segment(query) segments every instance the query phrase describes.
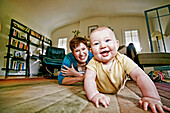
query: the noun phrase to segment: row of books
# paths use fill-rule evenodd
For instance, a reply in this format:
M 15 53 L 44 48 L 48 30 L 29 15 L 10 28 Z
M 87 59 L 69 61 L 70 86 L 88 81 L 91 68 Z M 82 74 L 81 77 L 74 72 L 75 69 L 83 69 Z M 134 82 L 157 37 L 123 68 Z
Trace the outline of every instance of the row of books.
M 32 35 L 40 39 L 41 40 L 43 40 L 49 43 L 50 43 L 50 39 L 47 38 L 43 36 L 41 36 L 37 33 L 31 30 L 31 35 Z
M 20 39 L 25 39 L 26 41 L 26 36 L 25 38 L 22 34 L 21 36 L 21 33 L 16 30 L 13 29 L 13 36 L 14 36 Z
M 11 45 L 14 47 L 26 50 L 28 50 L 28 45 L 27 45 L 24 43 L 20 41 L 16 40 L 12 38 L 11 41 Z
M 17 61 L 19 60 L 14 60 L 11 58 L 10 57 L 9 64 L 8 68 L 10 69 L 17 70 L 21 70 L 21 71 L 26 69 L 26 67 L 25 62 Z M 6 64 L 7 60 L 6 58 L 4 61 L 4 66 L 6 69 Z
M 30 32 L 30 28 L 23 26 L 14 22 L 13 21 L 13 25 L 18 28 L 22 29 L 22 30 L 27 32 L 28 34 Z
M 41 38 L 40 34 L 37 33 L 32 30 L 31 31 L 31 35 L 32 35 L 40 39 Z
M 19 70 L 24 70 L 25 68 L 25 63 L 23 62 L 12 60 L 10 63 L 10 69 Z
M 18 28 L 22 29 L 22 30 L 27 32 L 27 33 L 31 32 L 31 36 L 32 35 L 40 39 L 41 40 L 43 40 L 49 43 L 50 43 L 50 39 L 46 38 L 47 37 L 42 36 L 29 28 L 21 25 L 14 22 L 13 21 L 13 25 Z M 15 32 L 14 35 L 15 37 Z M 21 35 L 21 37 L 22 37 L 22 36 Z
M 22 30 L 27 32 L 28 33 L 31 31 L 31 35 L 32 35 L 42 40 L 41 38 L 43 37 L 39 36 L 41 35 L 35 32 L 36 31 L 31 30 L 30 29 L 21 25 L 14 22 L 13 25 L 16 27 L 21 29 Z

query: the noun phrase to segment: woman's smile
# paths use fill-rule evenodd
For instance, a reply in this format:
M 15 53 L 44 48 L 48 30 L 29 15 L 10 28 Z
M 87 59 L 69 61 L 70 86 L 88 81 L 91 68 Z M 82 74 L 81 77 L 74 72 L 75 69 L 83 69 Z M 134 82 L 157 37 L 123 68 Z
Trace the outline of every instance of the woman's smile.
M 81 56 L 80 57 L 79 56 L 80 60 L 82 60 L 86 59 L 86 55 Z
M 85 45 L 82 43 L 80 43 L 79 46 L 76 47 L 73 53 L 73 54 L 78 61 L 78 62 L 82 63 L 86 62 L 86 61 L 88 57 L 88 50 L 86 46 L 87 45 Z

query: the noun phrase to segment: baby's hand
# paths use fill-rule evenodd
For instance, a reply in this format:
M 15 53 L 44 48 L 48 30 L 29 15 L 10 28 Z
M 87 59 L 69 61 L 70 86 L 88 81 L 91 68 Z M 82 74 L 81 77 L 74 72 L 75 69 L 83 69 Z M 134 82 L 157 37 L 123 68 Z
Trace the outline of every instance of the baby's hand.
M 153 113 L 157 113 L 157 109 L 160 113 L 164 113 L 164 109 L 165 110 L 170 112 L 170 108 L 169 108 L 165 106 L 164 107 L 160 100 L 159 100 L 152 98 L 148 97 L 144 97 L 140 100 L 139 101 L 140 106 L 143 106 L 143 109 L 147 111 L 148 109 L 148 107 L 150 107 Z
M 104 94 L 99 93 L 95 95 L 91 100 L 94 104 L 95 102 L 96 107 L 98 108 L 100 103 L 106 108 L 109 106 L 110 102 L 110 98 L 109 97 L 104 95 Z

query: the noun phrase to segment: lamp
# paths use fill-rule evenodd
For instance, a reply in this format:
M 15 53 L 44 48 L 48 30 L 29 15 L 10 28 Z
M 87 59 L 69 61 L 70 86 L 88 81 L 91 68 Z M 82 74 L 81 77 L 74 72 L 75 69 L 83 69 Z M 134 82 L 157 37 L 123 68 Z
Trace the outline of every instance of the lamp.
M 162 36 L 161 32 L 157 31 L 154 31 L 151 35 L 153 41 L 157 40 L 157 43 L 159 51 L 160 53 L 160 49 L 159 40 L 163 39 L 162 38 Z M 166 37 L 163 33 L 163 38 L 165 38 Z
M 162 38 L 161 32 L 159 31 L 154 31 L 151 35 L 151 36 L 153 40 L 153 41 L 157 40 L 158 37 L 158 40 L 161 40 Z M 163 38 L 165 38 L 166 37 L 163 33 Z

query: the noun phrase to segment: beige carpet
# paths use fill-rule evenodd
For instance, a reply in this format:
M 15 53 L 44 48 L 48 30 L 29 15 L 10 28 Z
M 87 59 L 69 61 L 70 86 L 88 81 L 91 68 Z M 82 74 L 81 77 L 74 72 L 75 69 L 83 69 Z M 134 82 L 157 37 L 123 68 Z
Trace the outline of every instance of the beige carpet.
M 0 80 L 0 113 L 147 113 L 138 106 L 138 101 L 140 98 L 137 93 L 126 87 L 118 94 L 116 95 L 107 94 L 111 99 L 111 103 L 109 107 L 105 108 L 101 106 L 98 108 L 95 107 L 93 103 L 88 101 L 85 94 L 82 83 L 76 85 L 70 86 L 63 86 L 58 84 L 57 80 L 52 79 L 48 79 L 41 78 L 37 79 L 32 79 L 4 80 Z M 138 90 L 134 83 L 128 82 L 128 87 L 130 86 L 136 88 L 136 91 L 140 91 Z

